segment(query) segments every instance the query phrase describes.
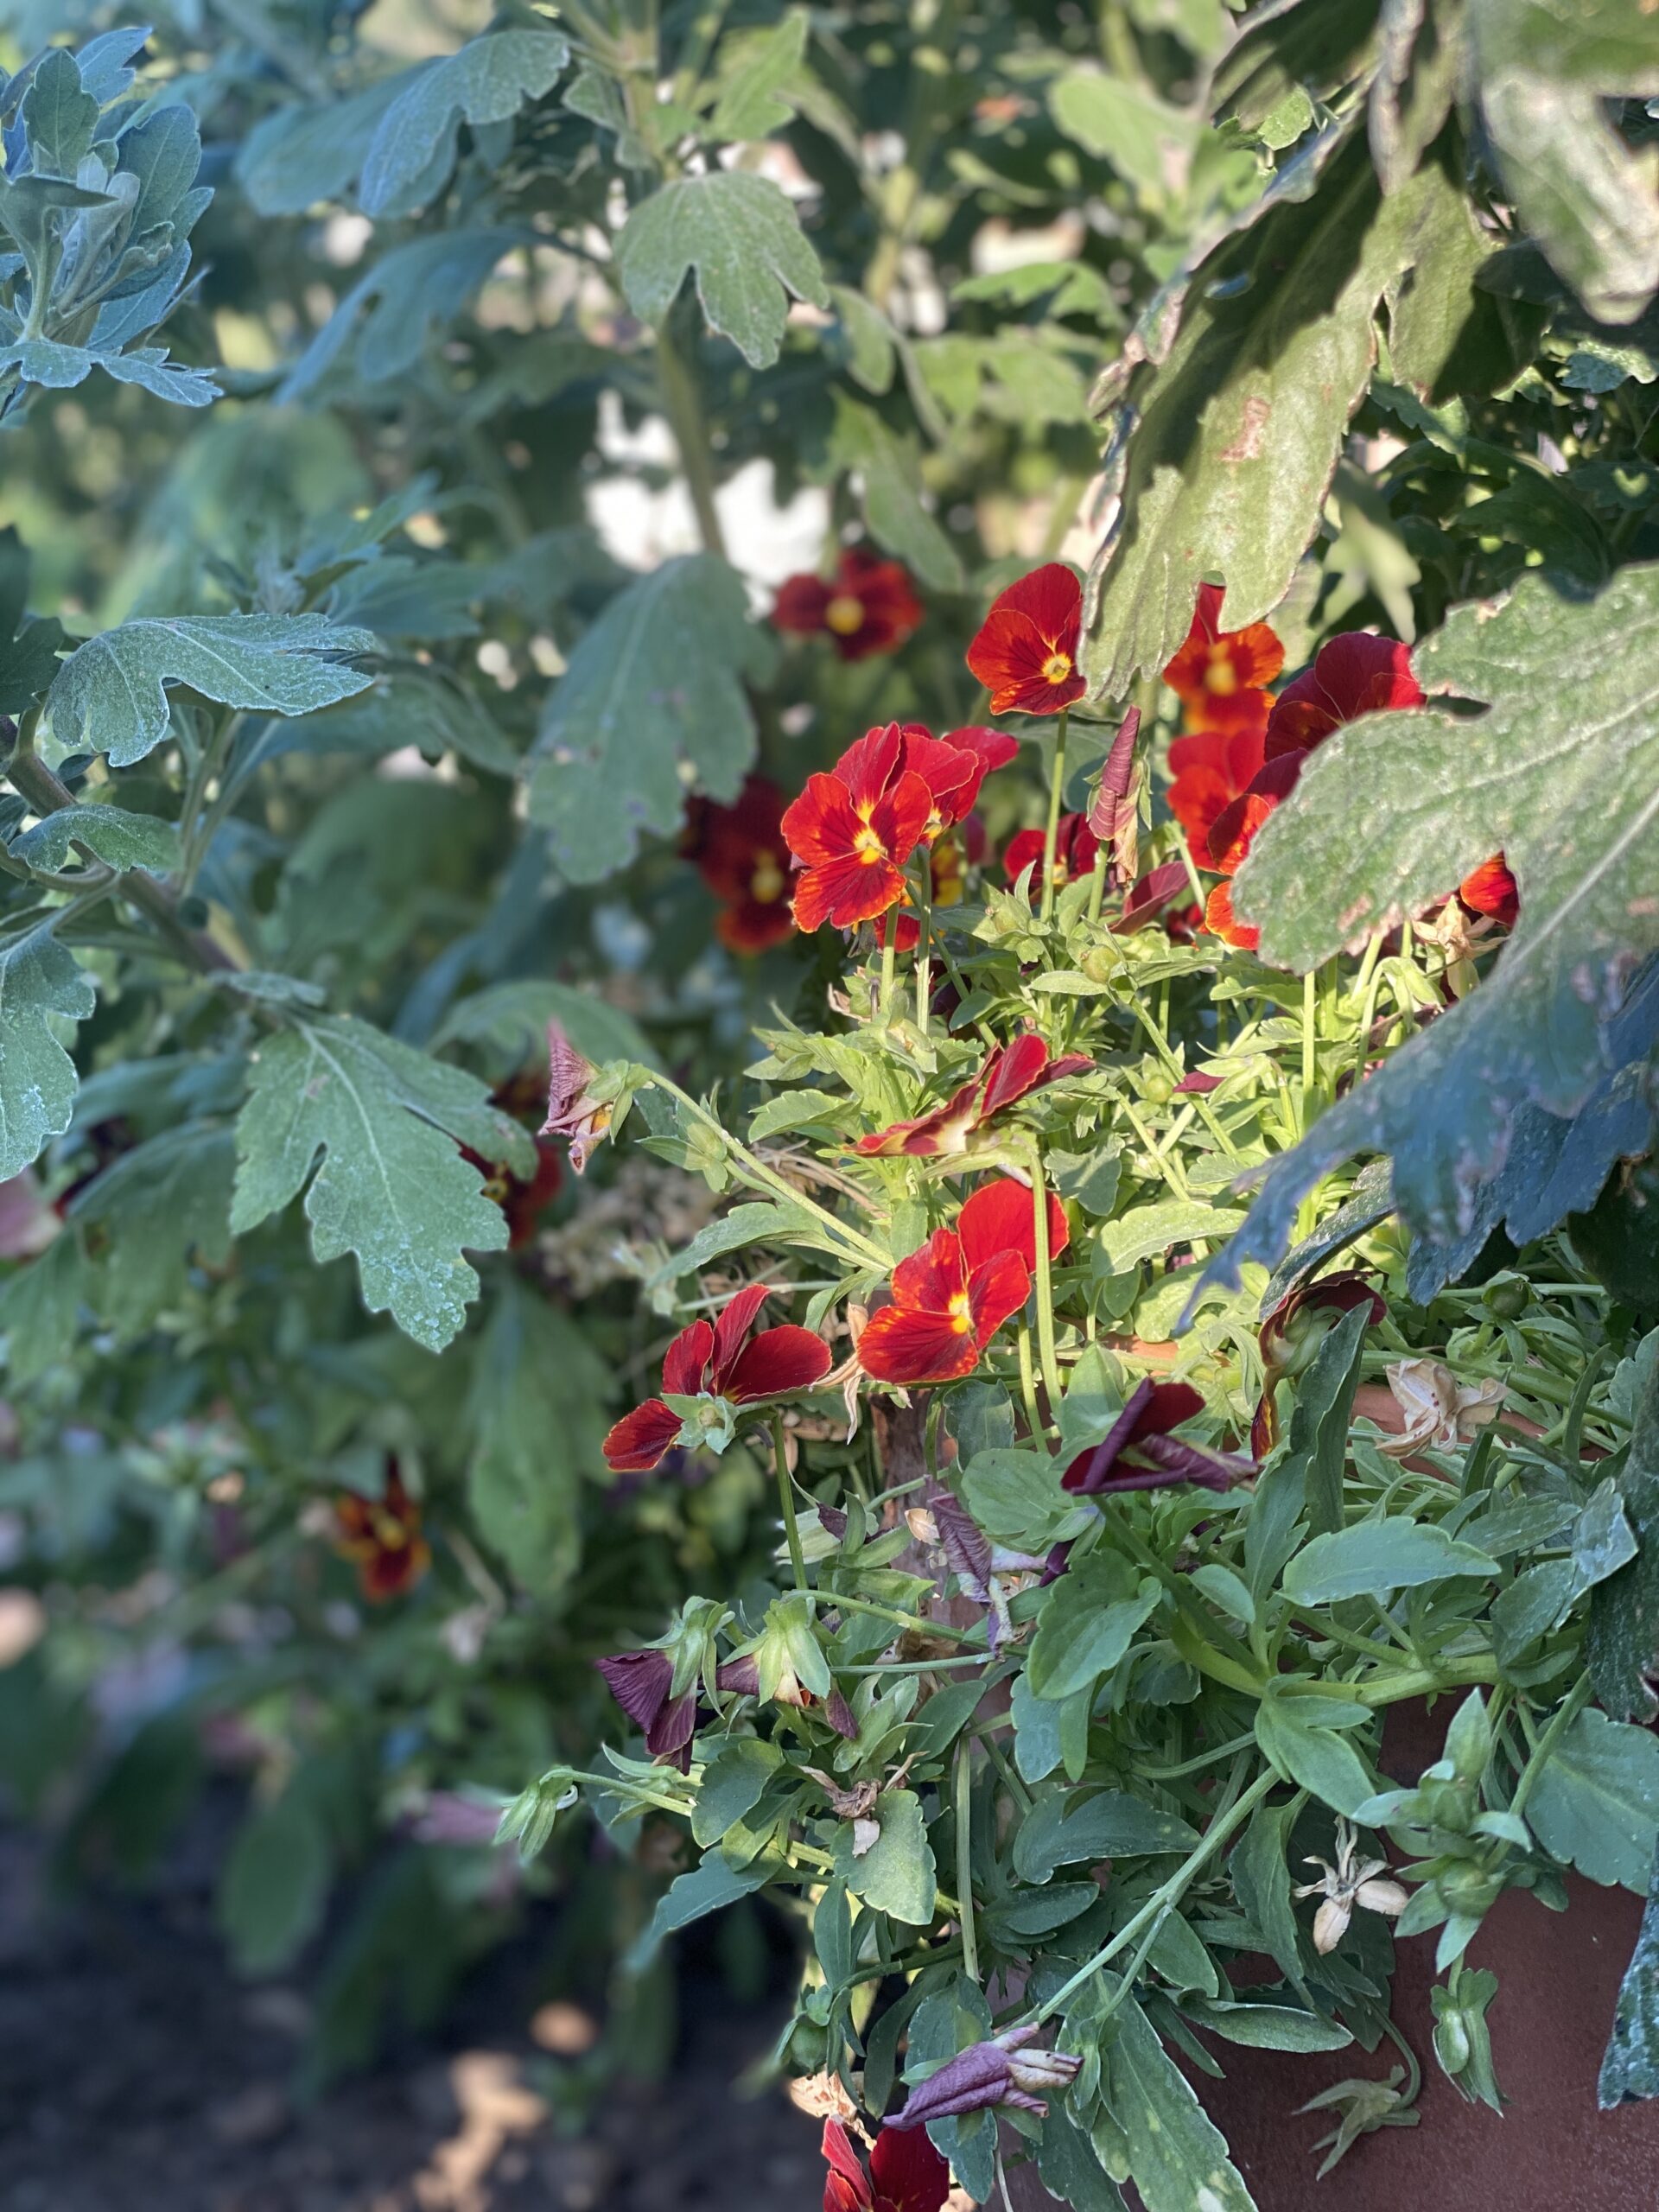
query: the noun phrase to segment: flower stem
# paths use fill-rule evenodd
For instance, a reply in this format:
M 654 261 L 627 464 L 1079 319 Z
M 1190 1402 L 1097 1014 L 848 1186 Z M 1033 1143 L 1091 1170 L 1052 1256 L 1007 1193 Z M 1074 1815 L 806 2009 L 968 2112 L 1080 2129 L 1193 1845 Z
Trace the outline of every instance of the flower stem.
M 957 1628 L 947 1623 L 923 1618 L 878 1603 L 837 1592 L 816 1589 L 805 1593 L 828 1607 L 855 1611 L 895 1623 L 902 1629 L 965 1644 L 975 1641 L 975 1632 Z
M 798 1591 L 806 1587 L 806 1573 L 787 1459 L 786 1438 L 781 1412 L 773 1411 L 770 1423 L 780 1509 L 795 1586 Z
M 972 1767 L 969 1743 L 964 1739 L 958 1743 L 955 1775 L 956 1859 L 963 1972 L 976 1985 L 980 1978 L 971 1869 L 971 1805 Z
M 1063 1393 L 1056 1344 L 1051 1256 L 1049 1249 L 1047 1198 L 1040 1148 L 1032 1143 L 1033 1243 L 1036 1268 L 1038 1344 L 1044 1382 L 1049 1396 L 1051 1414 L 1057 1421 Z
M 1045 1430 L 1037 1403 L 1031 1329 L 1022 1319 L 1018 1325 L 1017 1338 L 1020 1377 L 1022 1402 L 1030 1434 L 1033 1441 L 1040 1440 Z
M 890 910 L 886 918 L 890 925 L 887 930 L 882 951 L 879 1005 L 880 1019 L 884 1025 L 890 1021 L 895 983 L 899 909 L 895 908 Z
M 1039 911 L 1040 918 L 1046 920 L 1052 916 L 1054 901 L 1058 837 L 1065 778 L 1065 767 L 1070 709 L 1062 709 L 1058 717 L 1044 849 L 1044 872 Z

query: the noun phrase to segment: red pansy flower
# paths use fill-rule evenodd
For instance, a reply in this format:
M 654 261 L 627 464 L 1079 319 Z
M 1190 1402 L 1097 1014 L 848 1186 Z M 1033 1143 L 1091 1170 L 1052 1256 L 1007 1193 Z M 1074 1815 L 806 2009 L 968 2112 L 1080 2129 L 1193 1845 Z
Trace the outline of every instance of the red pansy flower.
M 1082 813 L 1062 814 L 1058 825 L 1054 874 L 1057 885 L 1062 886 L 1075 878 L 1093 873 L 1097 865 L 1100 848 L 1098 840 Z M 1033 828 L 1016 834 L 1004 850 L 1002 864 L 1008 881 L 1013 885 L 1033 863 L 1039 874 L 1045 850 L 1045 832 Z
M 1476 913 L 1487 916 L 1506 929 L 1512 928 L 1520 912 L 1518 887 L 1501 852 L 1473 871 L 1460 884 L 1458 895 L 1464 906 Z
M 678 1697 L 671 1697 L 674 1667 L 670 1655 L 660 1649 L 652 1649 L 600 1658 L 594 1663 L 620 1707 L 644 1732 L 647 1749 L 654 1760 L 687 1769 L 690 1762 L 690 1745 L 696 1722 L 697 1688 L 696 1681 Z
M 924 1156 L 959 1154 L 970 1149 L 972 1137 L 995 1116 L 1035 1090 L 1064 1077 L 1091 1070 L 1094 1064 L 1087 1054 L 1071 1054 L 1051 1061 L 1045 1041 L 1033 1032 L 991 1052 L 977 1072 L 944 1104 L 925 1116 L 894 1123 L 880 1132 L 859 1139 L 855 1149 L 864 1156 Z
M 920 625 L 924 611 L 909 575 L 902 565 L 854 546 L 842 551 L 833 582 L 807 573 L 791 576 L 779 588 L 771 619 L 774 626 L 787 634 L 828 634 L 839 656 L 849 662 L 898 649 Z
M 1190 849 L 1199 866 L 1205 865 L 1208 839 L 1216 820 L 1229 804 L 1245 791 L 1264 763 L 1265 709 L 1257 726 L 1186 734 L 1172 741 L 1168 762 L 1174 779 L 1166 795 L 1171 812 L 1186 833 Z
M 936 911 L 960 904 L 966 893 L 968 869 L 982 860 L 987 842 L 983 819 L 976 812 L 969 814 L 931 846 L 929 856 L 932 904 Z M 874 927 L 877 943 L 885 949 L 889 925 L 897 928 L 896 948 L 899 953 L 912 952 L 920 943 L 920 920 L 913 914 L 900 911 L 898 914 L 879 916 Z
M 409 1592 L 431 1567 L 431 1548 L 422 1533 L 422 1510 L 405 1489 L 397 1463 L 394 1458 L 388 1462 L 384 1491 L 378 1499 L 354 1491 L 342 1492 L 334 1502 L 337 1550 L 356 1566 L 362 1595 L 372 1603 L 379 1603 Z
M 766 778 L 751 775 L 730 806 L 703 800 L 694 803 L 683 849 L 722 907 L 715 925 L 716 938 L 733 950 L 759 952 L 791 935 L 794 925 L 790 907 L 790 855 L 782 825 L 785 803 L 784 793 Z
M 1196 1445 L 1171 1433 L 1203 1410 L 1203 1398 L 1192 1386 L 1180 1382 L 1155 1383 L 1145 1379 L 1138 1384 L 1103 1441 L 1076 1456 L 1062 1477 L 1062 1486 L 1072 1494 L 1090 1496 L 1156 1488 L 1184 1481 L 1220 1491 L 1254 1470 L 1252 1462 Z
M 1320 649 L 1311 669 L 1281 691 L 1269 715 L 1265 746 L 1267 759 L 1313 748 L 1341 726 L 1370 712 L 1386 709 L 1409 709 L 1421 706 L 1426 697 L 1410 669 L 1410 648 L 1396 641 L 1358 632 L 1338 634 Z
M 1225 807 L 1211 826 L 1205 858 L 1206 866 L 1230 879 L 1243 862 L 1262 824 L 1294 786 L 1306 755 L 1297 752 L 1268 760 L 1243 794 Z M 1230 944 L 1253 950 L 1259 944 L 1260 930 L 1238 919 L 1233 909 L 1231 883 L 1230 880 L 1212 887 L 1206 902 L 1204 927 Z
M 1256 622 L 1232 632 L 1221 631 L 1219 619 L 1224 592 L 1221 587 L 1205 583 L 1199 588 L 1196 609 L 1188 637 L 1163 672 L 1164 680 L 1183 702 L 1189 729 L 1221 732 L 1257 727 L 1266 715 L 1265 688 L 1281 673 L 1285 648 L 1268 624 Z
M 879 2130 L 867 2170 L 842 2121 L 826 2120 L 821 2148 L 828 2166 L 823 2203 L 823 2212 L 940 2212 L 950 2190 L 950 2168 L 924 2131 L 905 2132 L 885 2126 Z
M 1032 1192 L 1009 1177 L 976 1191 L 963 1205 L 955 1230 L 942 1229 L 895 1267 L 892 1281 L 893 1303 L 871 1316 L 856 1346 L 860 1366 L 874 1380 L 901 1386 L 940 1382 L 969 1374 L 995 1332 L 1027 1300 L 1035 1258 L 1034 1203 Z M 1063 1207 L 1051 1193 L 1046 1199 L 1050 1257 L 1064 1250 L 1070 1233 Z
M 825 1376 L 832 1363 L 829 1347 L 812 1331 L 786 1324 L 749 1336 L 750 1330 L 769 1292 L 764 1285 L 750 1285 L 729 1300 L 714 1325 L 699 1319 L 671 1342 L 664 1358 L 663 1387 L 675 1396 L 712 1395 L 740 1406 L 810 1389 Z M 657 1466 L 680 1434 L 683 1420 L 661 1398 L 652 1398 L 623 1417 L 608 1433 L 602 1447 L 608 1465 L 616 1472 L 645 1472 Z
M 935 804 L 933 793 L 920 774 L 897 767 L 902 741 L 896 724 L 871 735 L 884 741 L 874 747 L 867 739 L 849 752 L 835 774 L 814 774 L 783 817 L 782 825 L 790 849 L 803 869 L 792 903 L 796 925 L 805 932 L 830 922 L 843 929 L 875 918 L 899 901 L 905 893 L 904 866 L 926 831 Z M 850 761 L 855 780 L 846 781 L 840 770 Z
M 1075 574 L 1062 563 L 1051 562 L 1019 580 L 996 598 L 966 655 L 970 671 L 991 693 L 991 710 L 998 715 L 1014 711 L 1044 715 L 1058 713 L 1084 696 L 1088 685 L 1077 666 L 1082 615 L 1082 589 Z

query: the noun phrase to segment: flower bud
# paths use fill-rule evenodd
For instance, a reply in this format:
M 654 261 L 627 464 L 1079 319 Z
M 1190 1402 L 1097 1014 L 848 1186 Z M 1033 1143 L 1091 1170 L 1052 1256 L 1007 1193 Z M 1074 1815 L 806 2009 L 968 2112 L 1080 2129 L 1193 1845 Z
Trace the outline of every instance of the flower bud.
M 1008 2030 L 1000 2037 L 972 2045 L 912 2089 L 902 2111 L 885 2125 L 906 2131 L 944 2118 L 1000 2106 L 1027 2111 L 1042 2119 L 1048 2113 L 1045 2094 L 1066 2088 L 1082 2065 L 1081 2056 L 1057 2051 L 1026 2050 L 1041 2030 L 1035 2024 Z

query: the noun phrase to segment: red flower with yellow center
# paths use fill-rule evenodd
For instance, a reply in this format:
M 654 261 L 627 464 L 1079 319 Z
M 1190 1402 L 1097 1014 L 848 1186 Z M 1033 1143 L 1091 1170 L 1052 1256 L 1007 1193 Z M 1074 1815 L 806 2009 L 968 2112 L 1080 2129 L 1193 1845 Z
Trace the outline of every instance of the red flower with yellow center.
M 372 1603 L 380 1603 L 409 1592 L 431 1567 L 431 1548 L 423 1535 L 421 1509 L 406 1491 L 396 1459 L 388 1461 L 385 1488 L 378 1499 L 353 1491 L 342 1492 L 334 1502 L 337 1550 L 356 1566 L 361 1593 Z
M 722 907 L 715 925 L 717 938 L 733 950 L 760 952 L 791 936 L 794 925 L 790 908 L 789 852 L 782 825 L 785 803 L 783 792 L 766 778 L 751 775 L 730 806 L 702 799 L 693 805 L 683 849 Z
M 1063 564 L 1051 562 L 1019 580 L 996 598 L 965 657 L 972 673 L 990 691 L 992 713 L 1056 714 L 1084 696 L 1088 686 L 1077 666 L 1082 614 L 1082 589 L 1075 573 Z
M 1284 661 L 1284 646 L 1268 624 L 1257 622 L 1231 632 L 1221 630 L 1218 620 L 1224 594 L 1221 587 L 1205 583 L 1199 588 L 1196 609 L 1188 637 L 1163 671 L 1164 680 L 1183 702 L 1189 731 L 1224 731 L 1260 727 L 1270 703 L 1264 689 L 1279 675 Z
M 876 1381 L 905 1386 L 951 1380 L 970 1373 L 997 1330 L 1026 1303 L 1035 1262 L 1034 1194 L 1009 1177 L 978 1189 L 963 1207 L 956 1230 L 941 1229 L 896 1267 L 892 1280 L 893 1304 L 872 1315 L 857 1343 L 857 1358 L 864 1372 Z M 1046 1195 L 1049 1256 L 1065 1249 L 1070 1230 L 1058 1198 Z
M 897 561 L 885 560 L 855 546 L 842 552 L 833 582 L 807 573 L 789 577 L 779 588 L 771 619 L 775 627 L 789 635 L 827 634 L 839 656 L 849 662 L 898 649 L 919 626 L 925 613 L 906 569 Z
M 1083 813 L 1062 814 L 1058 825 L 1054 874 L 1056 884 L 1061 886 L 1076 878 L 1093 873 L 1098 863 L 1099 842 Z M 1034 867 L 1039 876 L 1045 849 L 1045 832 L 1033 828 L 1017 833 L 1005 849 L 1001 864 L 1009 884 L 1016 884 L 1026 870 Z M 1034 875 L 1032 887 L 1034 897 L 1040 887 Z
M 863 1156 L 929 1156 L 961 1154 L 969 1149 L 973 1137 L 992 1119 L 1034 1091 L 1062 1078 L 1092 1070 L 1094 1064 L 1087 1054 L 1070 1054 L 1051 1061 L 1045 1040 L 1029 1032 L 991 1052 L 974 1077 L 957 1090 L 945 1103 L 927 1115 L 899 1122 L 858 1141 L 855 1149 Z
M 829 1347 L 813 1332 L 787 1324 L 750 1336 L 751 1328 L 769 1293 L 764 1285 L 751 1285 L 732 1297 L 714 1325 L 699 1319 L 671 1342 L 664 1358 L 663 1388 L 670 1396 L 721 1398 L 737 1407 L 810 1390 L 826 1375 L 832 1363 Z M 613 1425 L 601 1446 L 608 1465 L 616 1472 L 645 1472 L 655 1468 L 682 1434 L 683 1417 L 661 1398 L 649 1399 Z
M 828 2166 L 822 2212 L 940 2212 L 950 2190 L 950 2168 L 923 2129 L 908 2132 L 884 2126 L 877 2133 L 867 2171 L 843 2123 L 835 2119 L 825 2122 L 821 2149 Z

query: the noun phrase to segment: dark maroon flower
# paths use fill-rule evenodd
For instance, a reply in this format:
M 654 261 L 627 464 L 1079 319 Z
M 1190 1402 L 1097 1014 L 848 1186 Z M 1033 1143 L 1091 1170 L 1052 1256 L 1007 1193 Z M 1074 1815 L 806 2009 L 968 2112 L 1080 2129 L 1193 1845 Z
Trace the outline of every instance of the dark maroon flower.
M 1102 1442 L 1076 1456 L 1062 1477 L 1063 1488 L 1074 1494 L 1090 1496 L 1161 1487 L 1174 1483 L 1191 1483 L 1220 1491 L 1254 1471 L 1253 1462 L 1199 1446 L 1171 1433 L 1203 1410 L 1203 1398 L 1191 1385 L 1177 1382 L 1155 1384 L 1145 1379 L 1136 1388 Z
M 667 1653 L 658 1649 L 602 1657 L 594 1662 L 622 1710 L 640 1726 L 645 1734 L 646 1747 L 655 1760 L 688 1769 L 690 1762 L 690 1744 L 696 1727 L 697 1695 L 696 1684 L 676 1698 L 671 1696 L 673 1662 Z
M 997 2107 L 1008 2107 L 1046 2118 L 1049 2108 L 1042 2093 L 1065 2089 L 1083 2065 L 1081 2055 L 1026 2049 L 1042 2031 L 1033 2024 L 1006 2031 L 1001 2036 L 970 2046 L 911 2091 L 905 2107 L 885 2125 L 904 2132 L 938 2120 Z

